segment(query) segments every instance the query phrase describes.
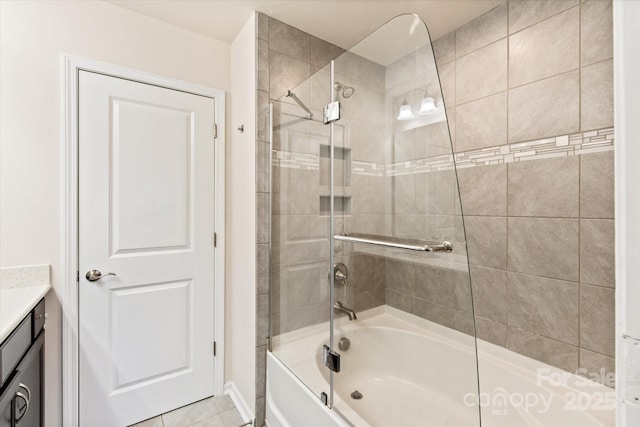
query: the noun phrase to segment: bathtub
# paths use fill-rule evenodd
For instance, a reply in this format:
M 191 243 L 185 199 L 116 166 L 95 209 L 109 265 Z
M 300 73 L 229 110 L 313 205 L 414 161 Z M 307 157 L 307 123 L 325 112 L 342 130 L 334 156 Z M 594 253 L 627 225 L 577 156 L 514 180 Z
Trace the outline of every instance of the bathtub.
M 358 314 L 359 320 L 350 322 L 341 316 L 335 323 L 335 343 L 343 336 L 350 340 L 350 350 L 341 351 L 341 372 L 334 375 L 334 400 L 332 410 L 318 399 L 321 392 L 329 393 L 329 376 L 321 361 L 322 347 L 327 341 L 328 324 L 316 325 L 273 338 L 274 352 L 267 355 L 267 379 L 266 420 L 269 427 L 370 427 L 479 426 L 478 403 L 482 409 L 482 427 L 512 427 L 525 426 L 548 427 L 612 427 L 615 423 L 615 393 L 612 389 L 580 376 L 574 375 L 478 339 L 480 394 L 477 394 L 473 339 L 467 335 L 387 306 L 381 306 Z M 364 396 L 357 401 L 350 396 L 356 390 Z

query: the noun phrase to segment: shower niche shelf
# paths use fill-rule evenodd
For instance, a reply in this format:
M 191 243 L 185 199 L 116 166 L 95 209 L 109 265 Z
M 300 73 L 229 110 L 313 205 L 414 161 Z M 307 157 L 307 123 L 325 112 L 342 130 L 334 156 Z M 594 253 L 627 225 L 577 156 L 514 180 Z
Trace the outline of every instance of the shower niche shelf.
M 351 215 L 351 196 L 334 196 L 334 212 L 338 215 Z M 320 195 L 320 216 L 330 216 L 330 196 L 326 196 Z
M 334 147 L 334 167 L 335 171 L 334 176 L 334 185 L 337 187 L 351 187 L 352 149 L 341 147 Z M 330 170 L 330 145 L 320 144 L 320 165 L 319 184 L 321 187 L 326 186 L 330 186 L 330 179 L 331 175 Z
M 334 210 L 337 215 L 351 215 L 351 173 L 352 153 L 351 149 L 342 147 L 334 147 Z M 330 216 L 331 186 L 331 171 L 330 167 L 331 161 L 330 145 L 320 144 L 319 150 L 320 154 L 319 188 L 320 192 L 320 216 Z

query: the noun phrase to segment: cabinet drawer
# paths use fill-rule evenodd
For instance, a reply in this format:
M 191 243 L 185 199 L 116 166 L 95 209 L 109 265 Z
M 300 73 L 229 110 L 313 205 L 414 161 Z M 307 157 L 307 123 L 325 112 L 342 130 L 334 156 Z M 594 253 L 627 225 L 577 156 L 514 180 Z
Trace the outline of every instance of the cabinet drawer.
M 18 363 L 29 347 L 32 341 L 32 316 L 27 316 L 22 322 L 2 344 L 0 347 L 0 384 L 4 382 Z
M 36 306 L 33 310 L 33 339 L 35 340 L 38 335 L 43 328 L 45 324 L 45 301 L 43 298 Z

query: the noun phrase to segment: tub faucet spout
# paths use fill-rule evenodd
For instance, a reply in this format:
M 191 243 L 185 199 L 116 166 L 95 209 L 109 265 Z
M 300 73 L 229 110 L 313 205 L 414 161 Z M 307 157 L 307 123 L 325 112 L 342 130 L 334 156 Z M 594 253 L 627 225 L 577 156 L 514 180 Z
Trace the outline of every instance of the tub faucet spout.
M 344 313 L 347 315 L 350 321 L 358 319 L 357 318 L 357 316 L 354 310 L 344 306 L 340 301 L 336 301 L 333 307 L 334 311 Z

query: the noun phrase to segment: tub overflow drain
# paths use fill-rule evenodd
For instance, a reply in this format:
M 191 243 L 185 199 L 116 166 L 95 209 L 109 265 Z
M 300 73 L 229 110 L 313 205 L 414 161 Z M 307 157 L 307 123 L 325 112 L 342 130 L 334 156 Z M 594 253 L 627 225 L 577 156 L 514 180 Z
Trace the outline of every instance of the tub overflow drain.
M 363 396 L 360 392 L 356 390 L 357 391 L 352 392 L 351 394 L 351 398 L 357 400 L 359 400 L 363 398 Z

